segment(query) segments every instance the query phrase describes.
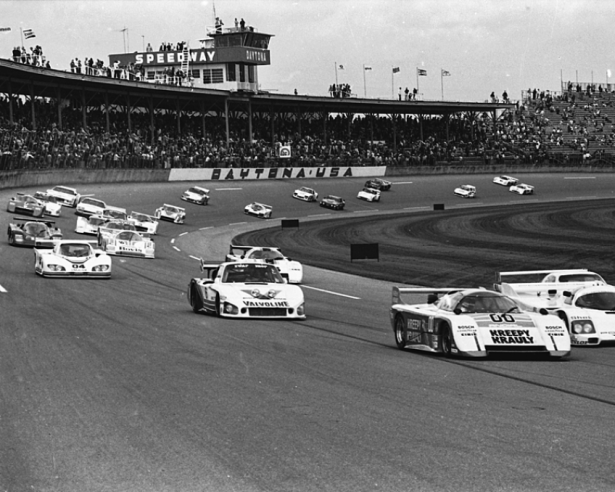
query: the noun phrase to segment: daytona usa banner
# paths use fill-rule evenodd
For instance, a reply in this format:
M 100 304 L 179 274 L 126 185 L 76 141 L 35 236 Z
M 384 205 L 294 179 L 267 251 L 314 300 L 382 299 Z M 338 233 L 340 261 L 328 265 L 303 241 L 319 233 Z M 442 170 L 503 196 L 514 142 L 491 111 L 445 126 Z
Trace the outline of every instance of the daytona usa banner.
M 341 167 L 299 167 L 277 168 L 220 168 L 206 169 L 184 168 L 170 170 L 169 181 L 231 181 L 254 180 L 293 179 L 304 178 L 331 178 L 354 177 L 368 177 L 385 176 L 386 166 L 362 167 Z

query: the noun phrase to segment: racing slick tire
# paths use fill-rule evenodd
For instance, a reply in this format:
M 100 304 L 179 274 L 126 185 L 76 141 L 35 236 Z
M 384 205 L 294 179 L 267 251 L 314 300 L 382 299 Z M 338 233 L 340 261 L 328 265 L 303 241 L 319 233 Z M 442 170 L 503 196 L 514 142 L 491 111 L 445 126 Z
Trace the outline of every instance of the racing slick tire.
M 199 297 L 196 291 L 196 288 L 193 281 L 189 288 L 189 301 L 191 305 L 193 312 L 197 314 L 201 312 L 202 307 L 202 302 Z
M 404 350 L 406 346 L 406 329 L 404 321 L 402 316 L 397 316 L 395 320 L 394 331 L 395 339 L 397 347 L 401 350 Z
M 221 315 L 220 294 L 219 296 L 218 292 L 216 295 L 215 304 L 215 313 L 217 317 L 220 317 Z
M 451 329 L 448 325 L 442 325 L 440 331 L 440 338 L 441 350 L 445 357 L 450 358 L 453 356 L 452 348 L 453 346 L 453 341 Z
M 14 234 L 9 233 L 8 241 L 9 245 L 15 245 L 15 241 Z

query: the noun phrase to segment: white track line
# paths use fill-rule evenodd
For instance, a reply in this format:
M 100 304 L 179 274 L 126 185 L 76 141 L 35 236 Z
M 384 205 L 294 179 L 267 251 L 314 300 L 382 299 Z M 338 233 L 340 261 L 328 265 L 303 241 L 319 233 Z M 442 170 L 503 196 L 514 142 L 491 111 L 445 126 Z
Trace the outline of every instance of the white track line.
M 174 246 L 173 247 L 176 251 L 181 252 L 181 249 L 177 248 L 179 247 Z
M 304 285 L 301 286 L 301 287 L 321 292 L 339 296 L 357 300 L 361 299 L 358 297 L 344 294 L 326 290 L 313 287 Z
M 6 293 L 8 292 L 5 288 L 0 285 L 0 292 L 2 293 Z
M 189 233 L 190 232 L 184 232 L 180 234 L 179 237 L 180 237 Z
M 241 190 L 244 188 L 234 188 L 228 187 L 230 188 L 215 188 L 216 191 L 232 191 Z
M 595 176 L 592 176 L 588 177 L 564 177 L 565 180 L 569 180 L 584 179 L 596 179 L 596 177 Z

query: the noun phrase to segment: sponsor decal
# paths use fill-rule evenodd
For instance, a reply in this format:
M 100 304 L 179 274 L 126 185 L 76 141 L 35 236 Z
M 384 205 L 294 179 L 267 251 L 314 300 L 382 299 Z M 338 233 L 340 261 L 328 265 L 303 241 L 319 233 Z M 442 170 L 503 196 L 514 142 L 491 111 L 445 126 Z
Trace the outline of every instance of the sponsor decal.
M 498 344 L 533 344 L 534 342 L 529 330 L 497 330 L 493 329 L 489 330 L 493 343 Z
M 456 329 L 461 330 L 475 330 L 475 326 L 469 325 L 461 325 Z
M 564 330 L 564 328 L 560 326 L 546 326 L 545 329 L 545 331 L 557 331 L 559 332 Z
M 278 308 L 282 307 L 285 308 L 289 307 L 288 301 L 263 301 L 245 300 L 244 303 L 246 307 L 261 307 Z

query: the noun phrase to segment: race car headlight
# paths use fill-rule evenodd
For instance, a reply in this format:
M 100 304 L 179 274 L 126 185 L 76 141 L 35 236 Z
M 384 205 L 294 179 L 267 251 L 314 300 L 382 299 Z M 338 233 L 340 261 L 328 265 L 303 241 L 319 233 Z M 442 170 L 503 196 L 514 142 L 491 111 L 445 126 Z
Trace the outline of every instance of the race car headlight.
M 573 333 L 578 334 L 584 334 L 595 333 L 595 329 L 593 323 L 587 319 L 582 321 L 574 321 L 572 324 L 572 329 Z
M 305 304 L 301 304 L 301 305 L 297 307 L 296 311 L 297 315 L 302 316 L 305 314 L 304 305 Z
M 227 302 L 225 302 L 223 308 L 224 312 L 228 314 L 238 314 L 238 308 L 232 304 Z
M 267 293 L 267 297 L 270 298 L 274 298 L 276 295 L 276 291 L 274 290 L 269 290 Z
M 257 298 L 260 297 L 261 294 L 259 289 L 252 289 L 250 293 L 253 297 Z
M 97 265 L 92 268 L 92 271 L 97 272 L 104 272 L 109 271 L 110 267 L 109 265 Z
M 50 271 L 59 272 L 66 271 L 66 270 L 63 266 L 54 264 L 50 264 L 46 266 Z
M 18 243 L 22 243 L 24 239 L 25 238 L 21 235 L 15 235 L 14 237 L 16 242 Z

